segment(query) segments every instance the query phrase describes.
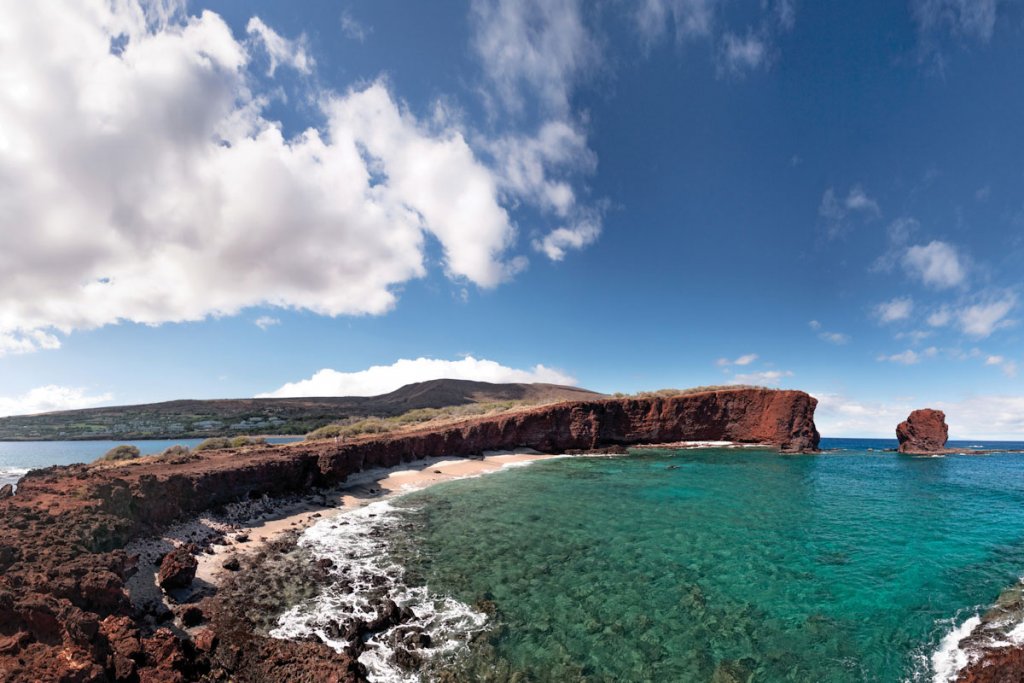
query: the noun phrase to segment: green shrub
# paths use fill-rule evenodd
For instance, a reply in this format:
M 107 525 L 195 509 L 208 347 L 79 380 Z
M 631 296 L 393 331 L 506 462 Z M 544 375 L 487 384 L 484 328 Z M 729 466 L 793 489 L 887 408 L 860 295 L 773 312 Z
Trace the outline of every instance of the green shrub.
M 161 453 L 161 457 L 166 458 L 186 457 L 191 455 L 191 450 L 189 447 L 182 445 L 174 445 L 167 448 Z
M 239 448 L 254 445 L 262 445 L 266 443 L 265 438 L 261 437 L 237 436 L 232 438 L 230 442 L 232 448 Z
M 122 461 L 134 459 L 140 457 L 140 450 L 134 445 L 123 444 L 114 447 L 105 453 L 99 460 L 107 462 Z
M 213 437 L 204 440 L 194 448 L 196 452 L 202 451 L 232 448 L 231 440 L 225 437 Z

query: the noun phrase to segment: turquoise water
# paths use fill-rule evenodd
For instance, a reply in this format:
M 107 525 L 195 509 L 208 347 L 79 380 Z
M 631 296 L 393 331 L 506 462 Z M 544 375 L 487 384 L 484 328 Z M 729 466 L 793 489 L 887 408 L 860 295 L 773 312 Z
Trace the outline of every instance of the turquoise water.
M 462 666 L 476 678 L 496 670 L 495 681 L 516 673 L 531 681 L 931 681 L 931 657 L 948 631 L 992 602 L 1024 572 L 1024 455 L 918 458 L 866 451 L 865 443 L 836 441 L 822 445 L 847 449 L 816 456 L 787 456 L 755 450 L 642 451 L 625 457 L 571 458 L 546 461 L 480 478 L 446 483 L 397 499 L 401 520 L 390 551 L 407 569 L 406 581 L 491 612 L 491 628 L 473 644 Z

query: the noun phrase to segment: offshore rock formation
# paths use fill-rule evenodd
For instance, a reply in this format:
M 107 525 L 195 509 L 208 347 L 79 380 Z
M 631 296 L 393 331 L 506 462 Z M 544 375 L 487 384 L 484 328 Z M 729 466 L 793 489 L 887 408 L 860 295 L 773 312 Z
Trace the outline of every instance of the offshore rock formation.
M 132 608 L 124 583 L 134 572 L 134 560 L 123 549 L 131 539 L 156 533 L 179 518 L 247 497 L 283 495 L 342 483 L 348 475 L 369 467 L 387 467 L 432 456 L 465 456 L 492 450 L 526 447 L 554 452 L 690 440 L 767 443 L 787 452 L 815 451 L 820 440 L 813 419 L 816 400 L 803 392 L 736 389 L 672 397 L 571 402 L 394 435 L 342 443 L 320 442 L 209 452 L 194 459 L 174 461 L 145 460 L 116 467 L 66 466 L 34 471 L 20 481 L 16 494 L 0 502 L 0 681 L 185 681 L 189 680 L 360 681 L 366 677 L 357 661 L 320 643 L 273 640 L 214 618 L 210 626 L 187 637 L 182 629 L 170 630 L 166 614 L 140 614 Z
M 899 424 L 896 429 L 896 433 L 899 443 L 899 452 L 907 454 L 933 454 L 945 452 L 945 446 L 948 439 L 948 427 L 945 421 L 945 415 L 942 411 L 931 409 L 919 409 L 912 412 L 905 421 Z

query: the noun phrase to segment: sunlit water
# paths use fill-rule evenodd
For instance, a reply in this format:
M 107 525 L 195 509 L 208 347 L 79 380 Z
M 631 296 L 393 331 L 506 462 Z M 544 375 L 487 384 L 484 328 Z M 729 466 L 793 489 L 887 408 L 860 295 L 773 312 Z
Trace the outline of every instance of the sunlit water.
M 990 604 L 1024 572 L 1024 456 L 1017 454 L 920 458 L 866 450 L 893 447 L 896 443 L 830 440 L 822 446 L 839 449 L 816 456 L 788 456 L 752 450 L 638 451 L 629 456 L 549 460 L 487 476 L 442 484 L 394 500 L 373 517 L 375 538 L 386 537 L 372 566 L 404 568 L 395 579 L 407 597 L 416 586 L 431 605 L 450 598 L 487 617 L 487 629 L 458 650 L 458 662 L 447 652 L 444 666 L 481 679 L 490 670 L 498 681 L 517 674 L 530 681 L 925 681 L 956 670 L 956 630 Z M 352 529 L 333 535 L 340 518 L 324 523 L 304 540 L 317 554 L 351 559 Z M 330 599 L 297 606 L 283 619 L 291 636 L 302 636 L 332 611 Z M 377 680 L 400 679 L 394 668 L 383 667 Z M 387 653 L 382 645 L 371 658 L 378 663 Z

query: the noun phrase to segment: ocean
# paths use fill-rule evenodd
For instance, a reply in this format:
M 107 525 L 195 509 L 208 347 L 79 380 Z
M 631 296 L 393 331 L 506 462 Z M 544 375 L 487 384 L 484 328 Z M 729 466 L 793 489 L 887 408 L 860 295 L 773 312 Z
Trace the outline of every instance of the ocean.
M 822 455 L 784 455 L 759 449 L 643 450 L 626 456 L 565 458 L 542 461 L 477 478 L 446 482 L 318 523 L 300 537 L 313 559 L 332 558 L 337 580 L 314 599 L 292 606 L 278 621 L 275 637 L 318 637 L 341 650 L 347 642 L 326 624 L 373 612 L 364 595 L 376 592 L 412 608 L 431 645 L 419 650 L 424 680 L 621 681 L 782 681 L 948 681 L 965 655 L 955 644 L 983 612 L 1024 574 L 1024 458 L 1019 454 L 909 458 L 885 451 L 895 440 L 824 439 Z M 400 634 L 389 631 L 374 638 L 362 658 L 376 681 L 415 681 L 420 675 L 398 666 L 394 657 Z M 1024 449 L 1024 444 L 965 442 L 950 445 Z
M 198 445 L 204 439 L 160 440 L 110 441 L 50 441 L 0 442 L 0 487 L 8 483 L 15 484 L 17 480 L 30 470 L 57 465 L 66 465 L 92 462 L 115 446 L 127 443 L 137 446 L 142 454 L 156 454 L 173 445 L 179 444 L 191 447 Z M 302 437 L 274 437 L 267 440 L 271 443 L 285 443 L 302 439 Z

